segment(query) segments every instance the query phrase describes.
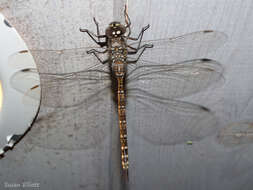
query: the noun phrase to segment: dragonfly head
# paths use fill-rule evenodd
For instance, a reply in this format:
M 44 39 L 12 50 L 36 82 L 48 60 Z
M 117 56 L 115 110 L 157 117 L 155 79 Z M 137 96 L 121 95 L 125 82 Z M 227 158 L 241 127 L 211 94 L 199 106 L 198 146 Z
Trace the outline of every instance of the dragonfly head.
M 112 38 L 114 38 L 122 36 L 126 31 L 125 25 L 124 27 L 120 22 L 113 22 L 111 23 L 110 23 L 106 30 L 106 36 L 110 38 L 114 37 Z

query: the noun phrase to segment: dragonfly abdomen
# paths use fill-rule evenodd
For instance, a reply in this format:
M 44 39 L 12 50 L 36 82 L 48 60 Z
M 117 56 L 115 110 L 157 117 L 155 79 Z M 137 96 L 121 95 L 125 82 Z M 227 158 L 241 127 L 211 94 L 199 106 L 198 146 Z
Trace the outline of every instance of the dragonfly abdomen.
M 121 159 L 122 169 L 128 173 L 128 152 L 127 133 L 126 114 L 126 105 L 125 86 L 124 80 L 125 74 L 125 67 L 124 62 L 116 62 L 116 60 L 113 64 L 113 71 L 115 76 L 117 80 L 117 100 L 118 112 L 118 116 L 120 132 L 121 153 Z
M 115 78 L 117 82 L 117 92 L 116 96 L 117 96 L 118 117 L 120 133 L 121 155 L 121 162 L 122 168 L 124 173 L 128 176 L 128 169 L 129 165 L 128 160 L 128 152 L 127 133 L 126 112 L 126 103 L 125 86 L 126 62 L 127 56 L 127 52 L 126 43 L 124 39 L 119 37 L 120 38 L 111 38 L 108 42 L 108 46 L 110 50 L 109 52 L 109 56 L 111 61 L 111 66 L 113 75 Z
M 122 78 L 124 77 L 119 77 L 117 78 L 118 82 L 118 93 L 117 91 L 118 99 L 118 114 L 120 131 L 120 135 L 121 151 L 121 157 L 123 171 L 128 169 L 128 151 L 127 138 L 127 134 L 126 115 L 126 110 L 125 106 L 126 104 L 124 88 L 122 84 L 124 79 Z

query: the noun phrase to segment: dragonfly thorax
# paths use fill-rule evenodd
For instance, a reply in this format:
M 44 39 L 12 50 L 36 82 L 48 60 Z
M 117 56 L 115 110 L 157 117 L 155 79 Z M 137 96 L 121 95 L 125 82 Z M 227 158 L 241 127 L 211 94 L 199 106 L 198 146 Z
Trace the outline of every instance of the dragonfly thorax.
M 117 46 L 112 46 L 111 48 L 110 55 L 112 67 L 113 73 L 114 73 L 116 77 L 121 77 L 125 75 L 126 69 L 126 68 L 127 50 L 123 42 L 121 45 Z M 114 41 L 113 39 L 112 41 Z M 114 44 L 113 42 L 112 44 Z
M 122 62 L 126 62 L 125 61 L 127 57 L 127 50 L 124 45 L 120 45 L 122 46 L 112 46 L 111 48 L 111 52 L 110 57 L 111 55 L 112 62 L 118 61 Z

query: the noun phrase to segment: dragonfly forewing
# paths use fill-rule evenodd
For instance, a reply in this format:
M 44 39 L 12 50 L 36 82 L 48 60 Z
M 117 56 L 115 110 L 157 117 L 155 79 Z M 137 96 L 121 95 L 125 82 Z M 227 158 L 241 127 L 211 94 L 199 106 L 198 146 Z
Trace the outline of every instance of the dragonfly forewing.
M 12 87 L 18 91 L 22 93 L 27 95 L 28 97 L 38 101 L 40 100 L 40 85 L 39 87 L 40 81 L 38 72 L 34 69 L 30 68 L 32 69 L 18 71 L 11 76 L 10 82 Z M 28 92 L 31 91 L 31 93 L 27 94 L 26 93 Z M 30 72 L 27 70 L 30 70 L 34 72 Z
M 227 35 L 221 32 L 217 31 L 209 30 L 204 31 L 200 31 L 186 34 L 181 36 L 169 38 L 153 40 L 148 40 L 141 42 L 144 44 L 148 43 L 154 45 L 154 47 L 146 50 L 142 55 L 141 59 L 149 61 L 153 61 L 160 64 L 171 64 L 184 61 L 193 59 L 206 57 L 208 53 L 212 52 L 223 45 L 227 40 Z M 136 46 L 138 44 L 134 43 L 130 45 Z
M 101 65 L 93 55 L 87 54 L 87 51 L 91 49 L 89 47 L 85 47 L 83 48 L 68 49 L 56 50 L 29 50 L 31 53 L 36 63 L 40 63 L 38 66 L 39 71 L 43 73 L 53 73 L 58 74 L 76 72 L 89 69 L 95 69 L 96 67 L 100 67 Z M 106 66 L 102 69 L 107 70 Z M 101 51 L 101 47 L 97 49 Z M 102 56 L 106 56 L 106 54 Z
M 41 104 L 50 107 L 66 107 L 79 105 L 89 97 L 98 93 L 103 90 L 110 88 L 110 74 L 108 65 L 103 65 L 98 63 L 94 63 L 94 57 L 87 58 L 88 54 L 82 54 L 81 52 L 87 49 L 79 49 L 75 50 L 71 49 L 72 50 L 54 50 L 32 51 L 32 52 L 36 59 L 46 64 L 50 67 L 59 67 L 59 69 L 54 69 L 47 73 L 48 68 L 46 69 L 41 66 L 39 74 L 36 69 L 31 68 L 23 69 L 16 72 L 11 79 L 11 83 L 14 88 L 25 95 L 24 98 L 29 97 L 39 100 L 41 98 Z M 64 62 L 65 55 L 70 56 L 72 63 L 76 64 L 70 70 L 73 72 L 65 72 L 64 64 L 66 60 Z M 24 53 L 17 53 L 12 56 L 12 60 L 19 60 L 18 57 L 24 59 Z M 89 61 L 86 66 L 87 68 L 83 70 L 79 70 L 80 66 L 86 64 L 85 59 L 86 58 L 90 60 L 94 65 L 89 66 Z M 20 83 L 24 83 L 28 85 L 25 89 Z M 26 80 L 30 80 L 31 82 L 27 84 Z M 36 80 L 35 80 L 33 76 L 37 76 Z M 50 59 L 55 56 L 55 59 Z M 63 69 L 60 73 L 61 67 Z M 85 57 L 81 56 L 85 55 Z

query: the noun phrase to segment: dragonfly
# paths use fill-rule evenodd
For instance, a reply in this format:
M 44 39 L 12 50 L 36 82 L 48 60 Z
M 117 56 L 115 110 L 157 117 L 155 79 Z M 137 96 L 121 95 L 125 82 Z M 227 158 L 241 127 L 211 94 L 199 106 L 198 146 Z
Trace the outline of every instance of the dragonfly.
M 93 113 L 101 114 L 108 120 L 107 113 L 111 111 L 108 105 L 111 100 L 116 106 L 119 129 L 122 171 L 128 176 L 129 163 L 128 158 L 128 147 L 127 128 L 132 127 L 146 140 L 152 143 L 170 145 L 182 143 L 188 140 L 198 140 L 213 133 L 214 117 L 211 110 L 203 106 L 184 101 L 180 99 L 200 92 L 223 80 L 223 67 L 218 61 L 198 56 L 200 52 L 214 51 L 226 42 L 227 36 L 222 32 L 210 30 L 199 31 L 176 37 L 153 40 L 143 40 L 143 35 L 150 25 L 144 26 L 137 37 L 131 37 L 131 22 L 125 8 L 124 14 L 125 24 L 116 21 L 109 24 L 104 34 L 100 34 L 99 25 L 95 18 L 96 34 L 87 29 L 80 29 L 80 32 L 86 33 L 97 46 L 71 49 L 53 50 L 29 50 L 36 61 L 39 61 L 39 76 L 41 84 L 24 89 L 19 83 L 25 80 L 26 76 L 36 75 L 37 71 L 33 68 L 22 69 L 15 73 L 11 79 L 12 86 L 17 90 L 24 93 L 26 97 L 37 99 L 41 98 L 41 103 L 47 107 L 66 109 L 77 111 L 81 105 L 87 106 L 89 110 L 80 114 L 84 114 L 83 118 L 88 120 Z M 44 145 L 38 137 L 33 139 L 33 143 L 55 149 L 83 149 L 101 142 L 103 138 L 99 134 L 99 130 L 94 128 L 96 135 L 88 135 L 92 128 L 87 129 L 79 127 L 81 131 L 67 144 L 55 143 L 56 139 L 61 142 L 61 138 L 66 139 L 67 129 L 59 127 L 51 128 L 44 126 L 45 130 L 54 130 L 51 134 L 53 140 Z M 44 115 L 53 122 L 59 119 L 60 110 Z M 127 118 L 134 118 L 141 128 L 127 125 Z M 28 51 L 23 51 L 12 55 L 12 61 L 21 56 L 28 56 Z M 99 101 L 105 102 L 103 108 L 98 110 Z M 160 132 L 154 131 L 158 124 Z M 44 119 L 39 118 L 37 123 Z M 62 67 L 57 67 L 60 63 Z M 92 113 L 92 109 L 97 110 Z M 140 124 L 145 121 L 145 125 Z M 198 120 L 199 124 L 194 121 Z

